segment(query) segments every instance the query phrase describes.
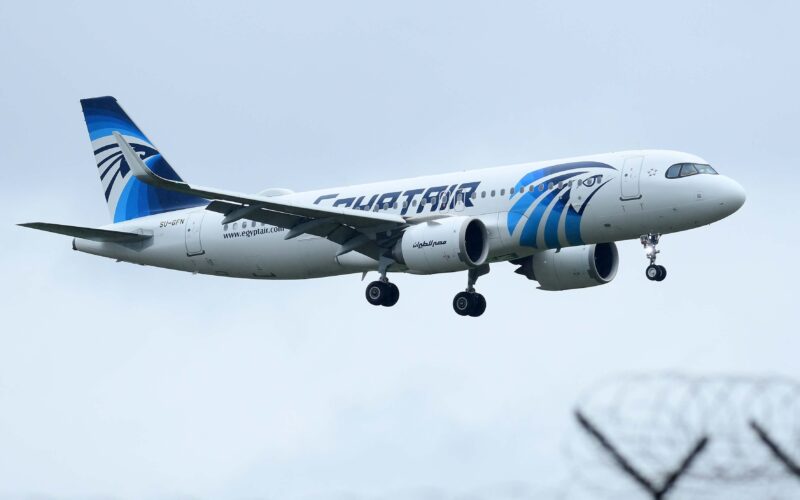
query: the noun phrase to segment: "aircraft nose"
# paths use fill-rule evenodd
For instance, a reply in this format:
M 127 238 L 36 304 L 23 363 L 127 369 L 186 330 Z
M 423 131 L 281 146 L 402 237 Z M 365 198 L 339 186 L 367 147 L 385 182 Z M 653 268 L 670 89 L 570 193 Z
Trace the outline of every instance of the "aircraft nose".
M 726 212 L 733 213 L 743 206 L 746 200 L 746 193 L 743 187 L 737 182 L 730 178 L 724 177 L 724 184 L 722 195 L 721 197 L 722 203 L 726 208 Z

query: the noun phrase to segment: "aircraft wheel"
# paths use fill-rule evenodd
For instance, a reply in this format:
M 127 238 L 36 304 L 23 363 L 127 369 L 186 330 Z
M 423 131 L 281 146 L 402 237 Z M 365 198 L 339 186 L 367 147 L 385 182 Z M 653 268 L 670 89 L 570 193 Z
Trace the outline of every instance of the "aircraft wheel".
M 453 308 L 455 312 L 461 316 L 465 316 L 469 314 L 473 306 L 473 302 L 471 294 L 467 292 L 460 292 L 453 298 Z
M 390 283 L 385 283 L 388 287 L 388 293 L 386 294 L 384 302 L 383 301 L 382 305 L 388 307 L 394 306 L 398 302 L 400 294 L 399 289 L 395 284 L 388 282 Z
M 659 274 L 658 275 L 655 279 L 657 281 L 662 281 L 666 278 L 667 274 L 667 270 L 664 266 L 658 265 Z
M 365 293 L 366 298 L 369 303 L 376 306 L 383 305 L 391 294 L 389 284 L 381 281 L 372 281 L 367 287 Z
M 656 266 L 658 265 L 650 264 L 646 269 L 646 276 L 649 280 L 653 281 L 657 280 L 660 275 L 662 274 L 658 267 L 662 267 L 660 266 Z
M 476 317 L 481 316 L 485 312 L 486 308 L 486 301 L 483 295 L 478 293 L 474 293 L 472 298 L 473 302 L 472 306 L 469 312 L 469 316 Z

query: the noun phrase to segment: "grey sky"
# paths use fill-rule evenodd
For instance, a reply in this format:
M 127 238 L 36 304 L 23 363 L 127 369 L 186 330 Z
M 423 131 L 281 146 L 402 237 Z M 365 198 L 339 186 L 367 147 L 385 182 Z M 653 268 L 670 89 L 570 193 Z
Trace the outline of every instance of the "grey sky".
M 18 2 L 0 1 L 0 161 L 4 172 L 0 200 L 3 326 L 0 336 L 0 496 L 159 498 L 391 499 L 396 498 L 592 498 L 568 486 L 571 470 L 561 451 L 571 428 L 570 410 L 583 390 L 612 373 L 669 369 L 693 372 L 775 373 L 800 378 L 796 321 L 797 161 L 800 74 L 797 2 L 705 2 L 401 3 L 287 2 L 271 5 L 224 2 Z M 541 292 L 504 263 L 478 282 L 489 303 L 486 315 L 476 320 L 459 319 L 451 310 L 452 295 L 466 284 L 464 273 L 429 277 L 397 276 L 402 299 L 392 310 L 367 306 L 359 276 L 292 282 L 252 282 L 191 275 L 124 264 L 71 252 L 68 239 L 14 227 L 13 223 L 37 220 L 97 226 L 109 222 L 77 100 L 114 94 L 185 179 L 200 184 L 253 192 L 269 187 L 305 189 L 641 147 L 678 149 L 696 153 L 745 186 L 749 200 L 739 213 L 713 226 L 665 237 L 660 248 L 670 276 L 660 285 L 644 279 L 645 256 L 635 241 L 620 244 L 621 272 L 610 286 L 562 293 Z

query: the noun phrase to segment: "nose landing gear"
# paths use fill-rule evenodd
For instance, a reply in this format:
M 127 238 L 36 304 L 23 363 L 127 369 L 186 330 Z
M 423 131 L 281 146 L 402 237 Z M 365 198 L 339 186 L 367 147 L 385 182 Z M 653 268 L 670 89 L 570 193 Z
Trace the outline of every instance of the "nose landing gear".
M 656 248 L 661 235 L 656 233 L 649 233 L 640 237 L 640 241 L 645 249 L 646 255 L 650 262 L 646 269 L 646 277 L 652 281 L 663 281 L 667 275 L 666 267 L 656 264 L 657 254 L 661 252 Z
M 456 313 L 462 316 L 478 317 L 484 313 L 486 308 L 486 301 L 483 295 L 476 292 L 474 286 L 480 276 L 487 274 L 490 271 L 488 263 L 484 265 L 468 270 L 468 286 L 466 290 L 458 293 L 453 300 L 453 308 Z

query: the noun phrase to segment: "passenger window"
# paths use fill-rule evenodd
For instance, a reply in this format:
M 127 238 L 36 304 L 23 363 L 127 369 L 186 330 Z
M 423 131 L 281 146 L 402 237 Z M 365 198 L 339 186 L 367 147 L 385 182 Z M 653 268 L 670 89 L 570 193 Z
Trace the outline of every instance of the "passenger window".
M 477 198 L 477 194 L 476 192 L 472 192 L 470 198 L 471 196 L 471 199 L 475 200 Z
M 490 196 L 493 197 L 495 196 L 495 190 L 491 190 Z
M 551 181 L 548 185 L 548 190 L 552 190 L 554 187 L 554 183 L 552 182 Z
M 226 231 L 228 230 L 228 224 L 226 224 L 223 226 L 223 230 Z
M 485 198 L 486 196 L 486 191 L 482 191 L 481 196 L 481 198 Z
M 539 190 L 540 192 L 544 191 L 544 190 L 545 185 L 544 184 L 540 184 L 539 186 Z
M 236 230 L 238 226 L 237 222 L 236 224 L 235 222 L 233 225 L 233 230 Z
M 244 229 L 247 228 L 247 223 L 245 220 L 242 224 L 242 228 Z
M 515 193 L 515 189 L 513 186 L 509 191 L 510 195 L 514 195 Z
M 688 163 L 682 165 L 680 173 L 680 177 L 684 177 L 697 174 L 698 173 L 697 169 L 694 164 L 688 164 Z
M 416 207 L 417 205 L 417 200 L 412 200 L 412 207 Z
M 505 189 L 501 189 L 500 192 L 500 196 L 504 196 L 505 194 Z

